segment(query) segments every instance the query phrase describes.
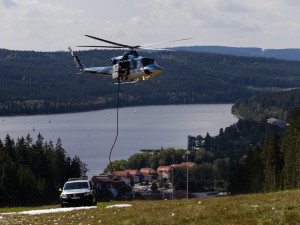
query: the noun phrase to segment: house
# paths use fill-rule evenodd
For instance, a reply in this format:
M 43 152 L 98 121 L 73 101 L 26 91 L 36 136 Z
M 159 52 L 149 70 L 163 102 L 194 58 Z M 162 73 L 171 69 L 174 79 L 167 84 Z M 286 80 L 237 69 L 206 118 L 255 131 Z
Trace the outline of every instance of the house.
M 190 168 L 191 168 L 197 165 L 196 163 L 190 162 L 183 162 L 180 164 L 173 164 L 170 166 L 176 168 L 177 167 L 181 167 L 186 166 L 184 167 L 188 166 Z
M 123 172 L 125 172 L 129 173 L 134 183 L 139 183 L 143 182 L 143 174 L 139 171 L 141 170 L 126 170 Z
M 158 178 L 163 178 L 170 179 L 173 168 L 174 167 L 168 166 L 159 166 L 157 169 Z
M 195 165 L 196 167 L 196 163 L 190 162 L 183 162 L 179 165 L 184 166 L 188 166 L 190 168 L 194 167 Z
M 156 174 L 156 171 L 154 169 L 150 168 L 144 168 L 140 169 L 140 172 L 143 173 L 154 174 L 152 175 Z
M 266 120 L 268 121 L 267 122 L 271 124 L 275 125 L 281 128 L 286 128 L 287 126 L 287 125 L 284 121 L 274 118 L 270 118 Z
M 143 177 L 143 181 L 146 182 L 150 181 L 152 179 L 156 179 L 157 175 L 156 171 L 154 169 L 150 168 L 144 168 L 140 169 L 141 174 L 142 172 Z
M 177 167 L 181 167 L 183 165 L 181 164 L 173 164 L 170 166 L 176 168 Z
M 163 177 L 167 179 L 170 179 L 173 168 L 180 167 L 184 167 L 188 166 L 188 168 L 192 168 L 198 164 L 191 162 L 183 162 L 180 164 L 173 164 L 169 166 L 159 166 L 157 169 L 158 178 L 162 178 Z
M 131 177 L 130 173 L 127 171 L 128 172 L 124 171 L 113 171 L 113 174 L 116 179 L 124 181 L 126 184 L 130 184 L 132 178 Z

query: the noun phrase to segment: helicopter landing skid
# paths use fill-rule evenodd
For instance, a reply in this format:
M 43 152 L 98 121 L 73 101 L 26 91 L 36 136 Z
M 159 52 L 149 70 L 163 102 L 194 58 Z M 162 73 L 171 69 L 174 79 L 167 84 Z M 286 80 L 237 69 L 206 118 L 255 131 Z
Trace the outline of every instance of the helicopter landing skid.
M 130 81 L 132 82 L 121 81 L 117 83 L 113 83 L 116 85 L 129 84 L 135 84 L 140 80 L 136 79 L 138 80 Z
M 160 80 L 156 81 L 146 82 L 140 83 L 136 83 L 136 86 L 152 85 L 159 84 L 160 82 Z
M 122 81 L 118 83 L 113 83 L 116 85 L 131 84 L 135 84 L 137 86 L 152 85 L 154 85 L 160 83 L 160 80 L 156 81 L 154 81 L 148 82 L 144 81 L 141 83 L 137 83 L 141 80 L 139 79 L 135 80 L 130 82 Z

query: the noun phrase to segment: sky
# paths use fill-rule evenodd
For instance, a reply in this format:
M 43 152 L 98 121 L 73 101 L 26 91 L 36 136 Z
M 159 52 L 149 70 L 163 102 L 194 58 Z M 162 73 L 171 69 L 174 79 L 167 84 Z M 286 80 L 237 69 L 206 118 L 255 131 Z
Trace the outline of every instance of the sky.
M 300 0 L 183 0 L 75 0 L 0 0 L 0 13 L 1 17 L 0 24 L 0 48 L 17 50 L 52 51 L 66 51 L 68 46 L 78 49 L 77 45 L 100 45 L 104 43 L 83 36 L 87 34 L 120 43 L 131 45 L 140 45 L 192 37 L 191 40 L 161 44 L 153 47 L 195 46 L 193 45 L 205 46 L 258 47 L 265 49 L 300 48 Z

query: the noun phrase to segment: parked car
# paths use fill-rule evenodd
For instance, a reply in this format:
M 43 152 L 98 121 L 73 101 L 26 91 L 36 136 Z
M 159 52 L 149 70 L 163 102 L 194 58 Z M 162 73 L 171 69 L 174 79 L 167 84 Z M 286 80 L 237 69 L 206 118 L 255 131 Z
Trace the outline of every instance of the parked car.
M 96 190 L 90 181 L 86 178 L 70 178 L 64 185 L 63 189 L 60 189 L 61 193 L 60 197 L 60 201 L 61 207 L 72 205 L 97 205 Z

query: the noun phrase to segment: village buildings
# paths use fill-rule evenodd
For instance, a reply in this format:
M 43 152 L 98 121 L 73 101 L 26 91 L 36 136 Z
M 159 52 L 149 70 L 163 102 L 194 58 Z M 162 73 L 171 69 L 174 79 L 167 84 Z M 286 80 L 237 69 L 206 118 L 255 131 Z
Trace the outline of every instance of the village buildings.
M 180 167 L 189 166 L 187 167 L 191 168 L 197 165 L 196 164 L 191 162 L 183 162 L 180 164 L 173 164 L 169 166 L 160 166 L 155 170 L 151 168 L 142 168 L 139 170 L 131 170 L 117 171 L 113 171 L 113 173 L 114 177 L 125 182 L 127 184 L 133 184 L 145 182 L 149 182 L 151 180 L 162 179 L 160 178 L 170 179 L 172 174 L 173 168 Z
M 148 198 L 151 199 L 159 197 L 165 199 L 180 199 L 186 197 L 186 193 L 182 190 L 176 191 L 167 191 L 164 189 L 164 193 L 150 193 L 151 190 L 146 189 L 142 187 L 142 193 L 137 187 L 133 193 L 133 186 L 136 184 L 146 183 L 147 184 L 151 181 L 158 180 L 164 178 L 170 181 L 174 168 L 179 167 L 186 167 L 191 168 L 197 165 L 191 162 L 183 162 L 180 164 L 173 164 L 169 166 L 158 166 L 157 170 L 150 168 L 142 168 L 139 170 L 132 170 L 128 169 L 123 171 L 115 171 L 111 174 L 101 174 L 92 178 L 94 182 L 99 194 L 99 199 L 105 199 L 106 195 L 111 199 L 129 199 L 135 195 L 140 194 L 140 198 L 147 200 Z

